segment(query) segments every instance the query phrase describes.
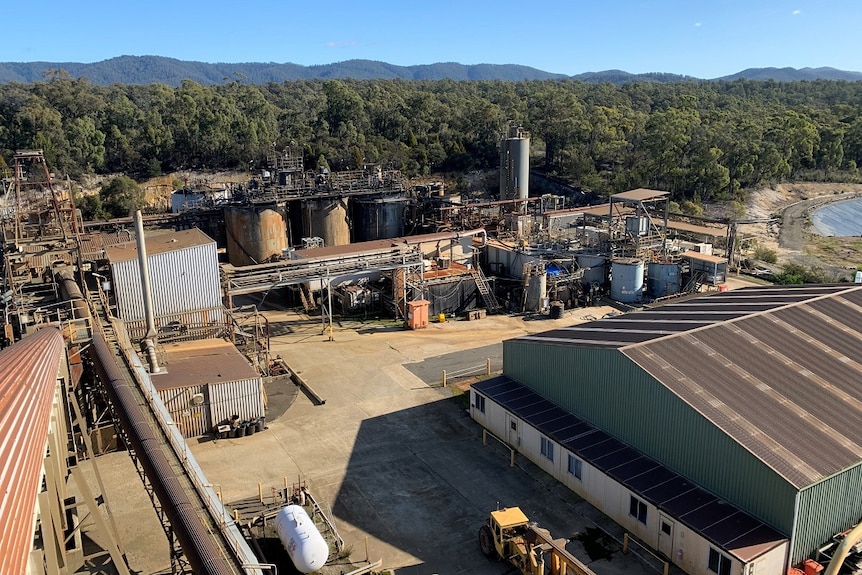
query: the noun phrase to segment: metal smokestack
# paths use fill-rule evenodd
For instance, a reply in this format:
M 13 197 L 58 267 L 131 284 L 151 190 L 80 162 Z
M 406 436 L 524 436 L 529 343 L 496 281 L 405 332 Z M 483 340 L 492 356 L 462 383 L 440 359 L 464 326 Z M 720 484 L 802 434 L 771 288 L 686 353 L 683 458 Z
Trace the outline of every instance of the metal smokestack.
M 134 212 L 134 220 L 136 231 L 136 239 L 142 291 L 147 331 L 142 344 L 147 354 L 151 373 L 156 373 L 160 370 L 155 351 L 155 345 L 153 340 L 157 334 L 155 323 L 148 263 L 142 216 L 140 209 Z

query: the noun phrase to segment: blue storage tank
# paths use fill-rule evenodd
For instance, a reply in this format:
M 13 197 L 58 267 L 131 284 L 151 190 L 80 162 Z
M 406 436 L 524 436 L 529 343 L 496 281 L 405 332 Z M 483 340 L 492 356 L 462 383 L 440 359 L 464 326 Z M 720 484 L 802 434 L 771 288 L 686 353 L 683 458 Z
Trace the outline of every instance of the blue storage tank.
M 678 264 L 673 262 L 649 262 L 647 272 L 647 289 L 650 296 L 656 298 L 674 295 L 680 292 L 681 284 L 681 279 L 680 268 Z
M 623 303 L 632 303 L 640 301 L 643 296 L 644 268 L 644 264 L 643 260 L 632 258 L 614 258 L 612 261 L 611 276 L 611 298 L 616 301 Z

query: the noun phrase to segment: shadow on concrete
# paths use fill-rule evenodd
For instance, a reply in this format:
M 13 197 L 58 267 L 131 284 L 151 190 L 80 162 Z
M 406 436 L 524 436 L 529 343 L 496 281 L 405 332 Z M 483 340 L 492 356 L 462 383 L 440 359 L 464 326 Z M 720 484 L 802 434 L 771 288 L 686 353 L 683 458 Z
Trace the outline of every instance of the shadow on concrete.
M 504 574 L 512 570 L 508 563 L 487 560 L 479 550 L 477 534 L 489 512 L 499 507 L 520 506 L 530 519 L 551 530 L 555 537 L 574 538 L 578 532 L 593 524 L 579 512 L 581 505 L 590 507 L 570 491 L 519 456 L 516 467 L 509 467 L 509 452 L 493 441 L 483 448 L 481 428 L 467 415 L 465 396 L 446 399 L 368 419 L 361 424 L 343 481 L 334 501 L 333 512 L 337 521 L 349 523 L 397 550 L 383 552 L 384 568 L 396 567 L 399 575 L 424 575 L 438 573 Z M 580 542 L 572 541 L 569 550 L 586 562 L 591 562 Z M 372 542 L 371 559 L 379 558 Z
M 478 375 L 483 374 L 487 359 L 491 359 L 491 368 L 493 373 L 502 369 L 503 343 L 498 343 L 485 346 L 432 357 L 420 362 L 404 364 L 405 368 L 427 384 L 439 384 L 442 380 L 442 371 L 446 369 L 448 376 L 457 377 L 457 373 L 469 372 L 469 375 Z
M 293 381 L 288 378 L 279 378 L 265 383 L 265 391 L 267 399 L 267 403 L 266 416 L 268 421 L 273 421 L 285 413 L 289 407 L 293 404 L 298 396 L 300 388 Z

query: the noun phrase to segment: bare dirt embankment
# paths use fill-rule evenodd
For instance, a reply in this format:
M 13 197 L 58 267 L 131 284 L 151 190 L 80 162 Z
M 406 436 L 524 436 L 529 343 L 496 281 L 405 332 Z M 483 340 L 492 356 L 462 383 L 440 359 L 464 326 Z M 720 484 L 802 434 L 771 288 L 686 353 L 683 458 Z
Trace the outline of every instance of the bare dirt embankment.
M 846 237 L 825 237 L 816 232 L 810 221 L 810 216 L 817 208 L 829 203 L 862 197 L 862 184 L 823 183 L 794 183 L 773 186 L 751 192 L 745 204 L 747 219 L 777 217 L 777 223 L 740 225 L 740 231 L 747 237 L 753 239 L 757 246 L 775 250 L 778 256 L 778 263 L 794 263 L 810 268 L 818 268 L 830 279 L 837 281 L 851 278 L 855 269 L 862 264 L 862 238 Z

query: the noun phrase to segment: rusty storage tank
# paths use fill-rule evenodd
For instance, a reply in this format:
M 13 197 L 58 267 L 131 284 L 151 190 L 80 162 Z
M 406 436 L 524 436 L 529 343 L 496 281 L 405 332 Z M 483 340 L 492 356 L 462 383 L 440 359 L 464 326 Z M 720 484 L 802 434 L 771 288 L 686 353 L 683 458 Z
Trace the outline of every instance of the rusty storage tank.
M 323 239 L 325 246 L 331 246 L 346 245 L 350 243 L 350 235 L 347 216 L 347 198 L 333 198 L 329 199 L 319 198 L 317 199 L 303 200 L 302 209 L 303 237 L 319 237 Z
M 616 301 L 623 303 L 633 303 L 641 300 L 643 296 L 644 268 L 644 261 L 636 258 L 615 258 L 612 260 L 611 275 L 611 298 Z
M 672 295 L 679 293 L 681 285 L 680 267 L 677 263 L 665 261 L 667 262 L 650 262 L 647 267 L 647 289 L 650 296 L 656 298 Z
M 275 210 L 267 208 L 230 206 L 225 208 L 224 212 L 227 241 L 227 250 L 230 263 L 236 266 L 250 265 L 262 262 L 274 256 L 280 256 L 287 245 L 286 225 L 282 214 Z
M 500 149 L 500 173 L 499 196 L 501 200 L 526 199 L 529 194 L 529 159 L 530 135 L 519 126 L 511 126 L 505 136 L 501 138 Z
M 607 261 L 605 256 L 596 254 L 577 254 L 576 259 L 579 268 L 588 268 L 582 277 L 582 283 L 586 283 L 604 285 L 607 280 Z
M 398 196 L 390 196 L 386 197 L 360 198 L 352 198 L 350 204 L 353 222 L 353 241 L 360 242 L 399 237 L 403 236 L 405 231 L 405 218 L 409 203 L 406 198 Z

